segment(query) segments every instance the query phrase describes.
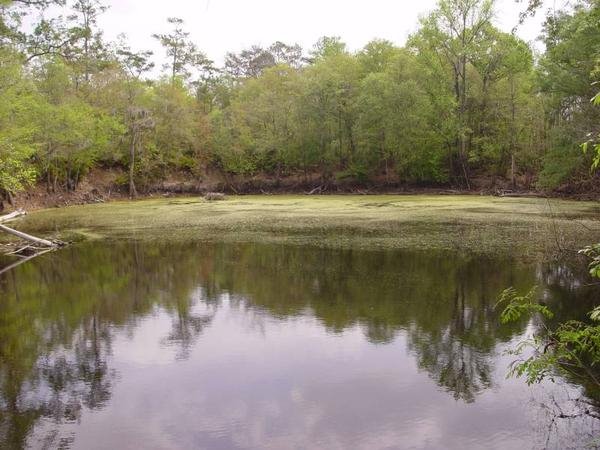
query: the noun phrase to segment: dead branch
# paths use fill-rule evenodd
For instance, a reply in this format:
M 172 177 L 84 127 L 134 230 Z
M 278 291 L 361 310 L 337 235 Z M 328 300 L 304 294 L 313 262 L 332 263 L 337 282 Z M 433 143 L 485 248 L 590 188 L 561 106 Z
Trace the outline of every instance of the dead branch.
M 25 245 L 21 244 L 21 246 L 15 251 L 8 253 L 8 255 L 19 257 L 20 260 L 4 268 L 0 269 L 0 275 L 11 270 L 24 263 L 36 257 L 66 245 L 64 242 L 57 240 L 49 240 L 36 237 L 20 231 L 18 231 L 1 224 L 15 219 L 26 214 L 25 210 L 18 210 L 14 212 L 0 217 L 0 230 L 17 237 L 29 243 Z
M 317 192 L 322 192 L 323 188 L 323 185 L 319 185 L 321 186 L 316 187 L 307 193 L 307 195 L 312 195 L 316 193 Z
M 9 214 L 2 216 L 0 216 L 0 223 L 4 223 L 19 217 L 27 214 L 24 210 L 20 209 L 18 210 L 13 212 Z
M 25 254 L 27 253 L 25 252 L 34 251 L 35 251 L 35 247 L 32 246 L 28 244 L 26 245 L 6 254 L 9 256 L 14 255 L 19 257 L 30 256 Z
M 45 247 L 54 248 L 58 246 L 57 244 L 51 241 L 44 239 L 38 238 L 34 236 L 15 230 L 4 225 L 0 225 L 0 230 L 18 237 L 25 240 Z
M 204 199 L 208 201 L 219 201 L 226 200 L 226 196 L 224 193 L 216 192 L 209 192 L 204 195 Z

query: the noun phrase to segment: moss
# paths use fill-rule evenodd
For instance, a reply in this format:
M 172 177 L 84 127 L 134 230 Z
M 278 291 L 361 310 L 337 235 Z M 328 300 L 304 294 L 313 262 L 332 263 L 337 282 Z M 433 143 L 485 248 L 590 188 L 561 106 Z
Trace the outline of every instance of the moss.
M 27 217 L 21 227 L 42 233 L 77 233 L 86 237 L 107 237 L 129 239 L 158 239 L 167 241 L 196 240 L 260 241 L 341 247 L 378 248 L 432 248 L 459 249 L 477 252 L 521 252 L 525 254 L 545 253 L 557 247 L 575 249 L 598 238 L 600 227 L 597 220 L 600 214 L 597 203 L 523 198 L 503 198 L 479 196 L 382 196 L 249 196 L 229 197 L 223 202 L 207 202 L 200 198 L 157 199 L 70 207 L 36 212 Z

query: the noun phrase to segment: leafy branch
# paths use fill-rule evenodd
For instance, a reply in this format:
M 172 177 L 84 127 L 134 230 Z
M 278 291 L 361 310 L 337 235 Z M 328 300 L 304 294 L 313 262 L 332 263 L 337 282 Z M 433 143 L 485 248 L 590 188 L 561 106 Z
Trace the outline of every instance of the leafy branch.
M 552 380 L 555 373 L 584 381 L 600 389 L 600 379 L 598 375 L 598 366 L 600 362 L 600 306 L 596 306 L 588 315 L 592 323 L 573 320 L 559 324 L 554 330 L 542 323 L 542 332 L 520 342 L 509 354 L 519 356 L 510 366 L 509 376 L 525 377 L 528 384 L 538 383 L 547 378 Z M 532 316 L 539 314 L 546 318 L 553 318 L 553 313 L 548 307 L 537 302 L 535 298 L 536 287 L 524 295 L 519 295 L 515 289 L 510 288 L 503 291 L 496 306 L 504 306 L 499 319 L 504 323 L 514 322 L 525 316 Z M 600 278 L 600 243 L 581 250 L 581 253 L 591 258 L 590 272 L 593 277 Z M 533 350 L 530 357 L 520 358 L 527 349 Z

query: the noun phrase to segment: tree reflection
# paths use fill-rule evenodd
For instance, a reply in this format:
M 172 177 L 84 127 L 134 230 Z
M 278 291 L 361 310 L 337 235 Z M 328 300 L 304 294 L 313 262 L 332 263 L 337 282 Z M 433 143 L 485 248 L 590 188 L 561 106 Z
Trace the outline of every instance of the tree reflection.
M 403 335 L 420 368 L 458 400 L 469 402 L 492 384 L 492 356 L 498 342 L 504 342 L 523 330 L 524 324 L 500 326 L 493 306 L 499 292 L 508 286 L 525 289 L 536 283 L 542 283 L 550 301 L 560 304 L 567 297 L 573 303 L 590 301 L 591 295 L 572 279 L 585 280 L 585 273 L 572 272 L 568 264 L 527 266 L 510 259 L 457 254 L 448 252 L 344 251 L 284 246 L 241 244 L 156 245 L 147 243 L 86 243 L 36 260 L 0 277 L 0 447 L 24 448 L 34 427 L 43 420 L 56 424 L 77 421 L 84 409 L 100 409 L 110 401 L 116 375 L 111 365 L 114 330 L 135 331 L 142 319 L 160 308 L 171 316 L 171 329 L 162 339 L 162 345 L 176 348 L 176 359 L 188 359 L 199 337 L 213 320 L 224 292 L 241 307 L 267 311 L 271 317 L 287 318 L 309 314 L 317 318 L 330 333 L 339 333 L 358 326 L 373 345 L 384 345 Z M 49 434 L 52 443 L 63 438 Z
M 109 401 L 116 374 L 110 367 L 114 327 L 133 327 L 157 305 L 174 312 L 173 330 L 165 339 L 176 344 L 180 349 L 179 357 L 184 357 L 198 335 L 211 319 L 210 315 L 196 316 L 190 312 L 191 294 L 199 282 L 193 263 L 194 254 L 190 253 L 187 260 L 172 261 L 174 270 L 165 270 L 164 255 L 155 248 L 140 250 L 139 244 L 120 244 L 109 249 L 92 245 L 77 249 L 70 249 L 24 266 L 0 279 L 0 448 L 24 448 L 33 429 L 42 419 L 55 425 L 77 421 L 83 409 L 100 409 Z M 55 429 L 47 436 L 53 446 L 64 437 L 53 434 Z
M 94 317 L 73 334 L 69 348 L 59 346 L 40 356 L 31 367 L 25 367 L 14 359 L 2 358 L 0 382 L 0 395 L 2 402 L 0 421 L 3 432 L 1 442 L 9 448 L 25 448 L 27 436 L 41 417 L 57 423 L 78 421 L 83 406 L 89 409 L 101 409 L 110 398 L 113 377 L 108 368 L 107 359 L 110 352 L 110 337 L 105 326 L 97 322 Z
M 338 333 L 355 326 L 362 327 L 368 340 L 376 345 L 392 342 L 400 331 L 406 335 L 409 349 L 414 355 L 420 368 L 457 399 L 471 403 L 480 392 L 491 387 L 494 351 L 498 342 L 506 342 L 523 330 L 525 323 L 501 326 L 494 307 L 499 293 L 508 286 L 526 290 L 537 283 L 547 287 L 554 302 L 570 305 L 563 315 L 579 309 L 586 311 L 582 303 L 589 303 L 589 292 L 572 288 L 586 278 L 585 271 L 573 272 L 568 261 L 551 264 L 523 264 L 508 257 L 503 258 L 477 255 L 461 255 L 449 252 L 364 252 L 248 245 L 221 245 L 214 249 L 214 257 L 206 259 L 214 270 L 210 278 L 211 286 L 243 296 L 253 306 L 268 310 L 275 317 L 298 316 L 310 310 L 331 332 Z M 562 279 L 552 275 L 569 273 L 569 288 L 561 289 Z
M 194 304 L 202 298 L 201 296 L 189 296 L 186 298 L 178 297 L 178 301 L 167 309 L 172 308 L 172 330 L 163 341 L 164 344 L 171 346 L 175 345 L 178 349 L 177 360 L 187 359 L 197 339 L 205 328 L 211 323 L 215 313 L 214 309 L 208 313 L 204 314 L 194 313 L 193 308 Z

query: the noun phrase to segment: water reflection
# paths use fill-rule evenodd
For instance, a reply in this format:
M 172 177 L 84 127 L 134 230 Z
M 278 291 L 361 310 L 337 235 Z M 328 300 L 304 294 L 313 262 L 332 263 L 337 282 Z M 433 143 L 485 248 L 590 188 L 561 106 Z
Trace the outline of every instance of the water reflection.
M 528 439 L 518 433 L 508 411 L 522 403 L 522 386 L 502 387 L 505 364 L 499 348 L 524 331 L 526 323 L 499 326 L 494 304 L 499 292 L 509 285 L 524 290 L 537 283 L 560 318 L 582 317 L 592 304 L 594 291 L 586 286 L 585 268 L 575 270 L 568 264 L 527 264 L 509 259 L 441 253 L 372 252 L 242 244 L 155 245 L 122 243 L 89 243 L 40 258 L 0 277 L 0 448 L 94 446 L 96 433 L 111 432 L 113 447 L 126 448 L 132 443 L 155 442 L 157 448 L 187 447 L 322 446 L 333 448 L 359 442 L 366 448 L 397 444 L 397 439 L 412 439 L 415 446 L 431 446 L 441 431 L 432 425 L 440 414 L 446 421 L 474 412 L 468 405 L 482 407 L 468 421 L 481 420 L 477 439 L 461 426 L 447 432 L 462 448 L 511 442 L 514 437 L 516 448 Z M 152 441 L 156 422 L 177 432 L 167 441 Z M 430 434 L 433 441 L 419 441 L 416 432 Z M 486 410 L 497 390 L 503 398 Z M 130 424 L 119 433 L 118 424 Z M 191 413 L 197 422 L 188 424 Z

